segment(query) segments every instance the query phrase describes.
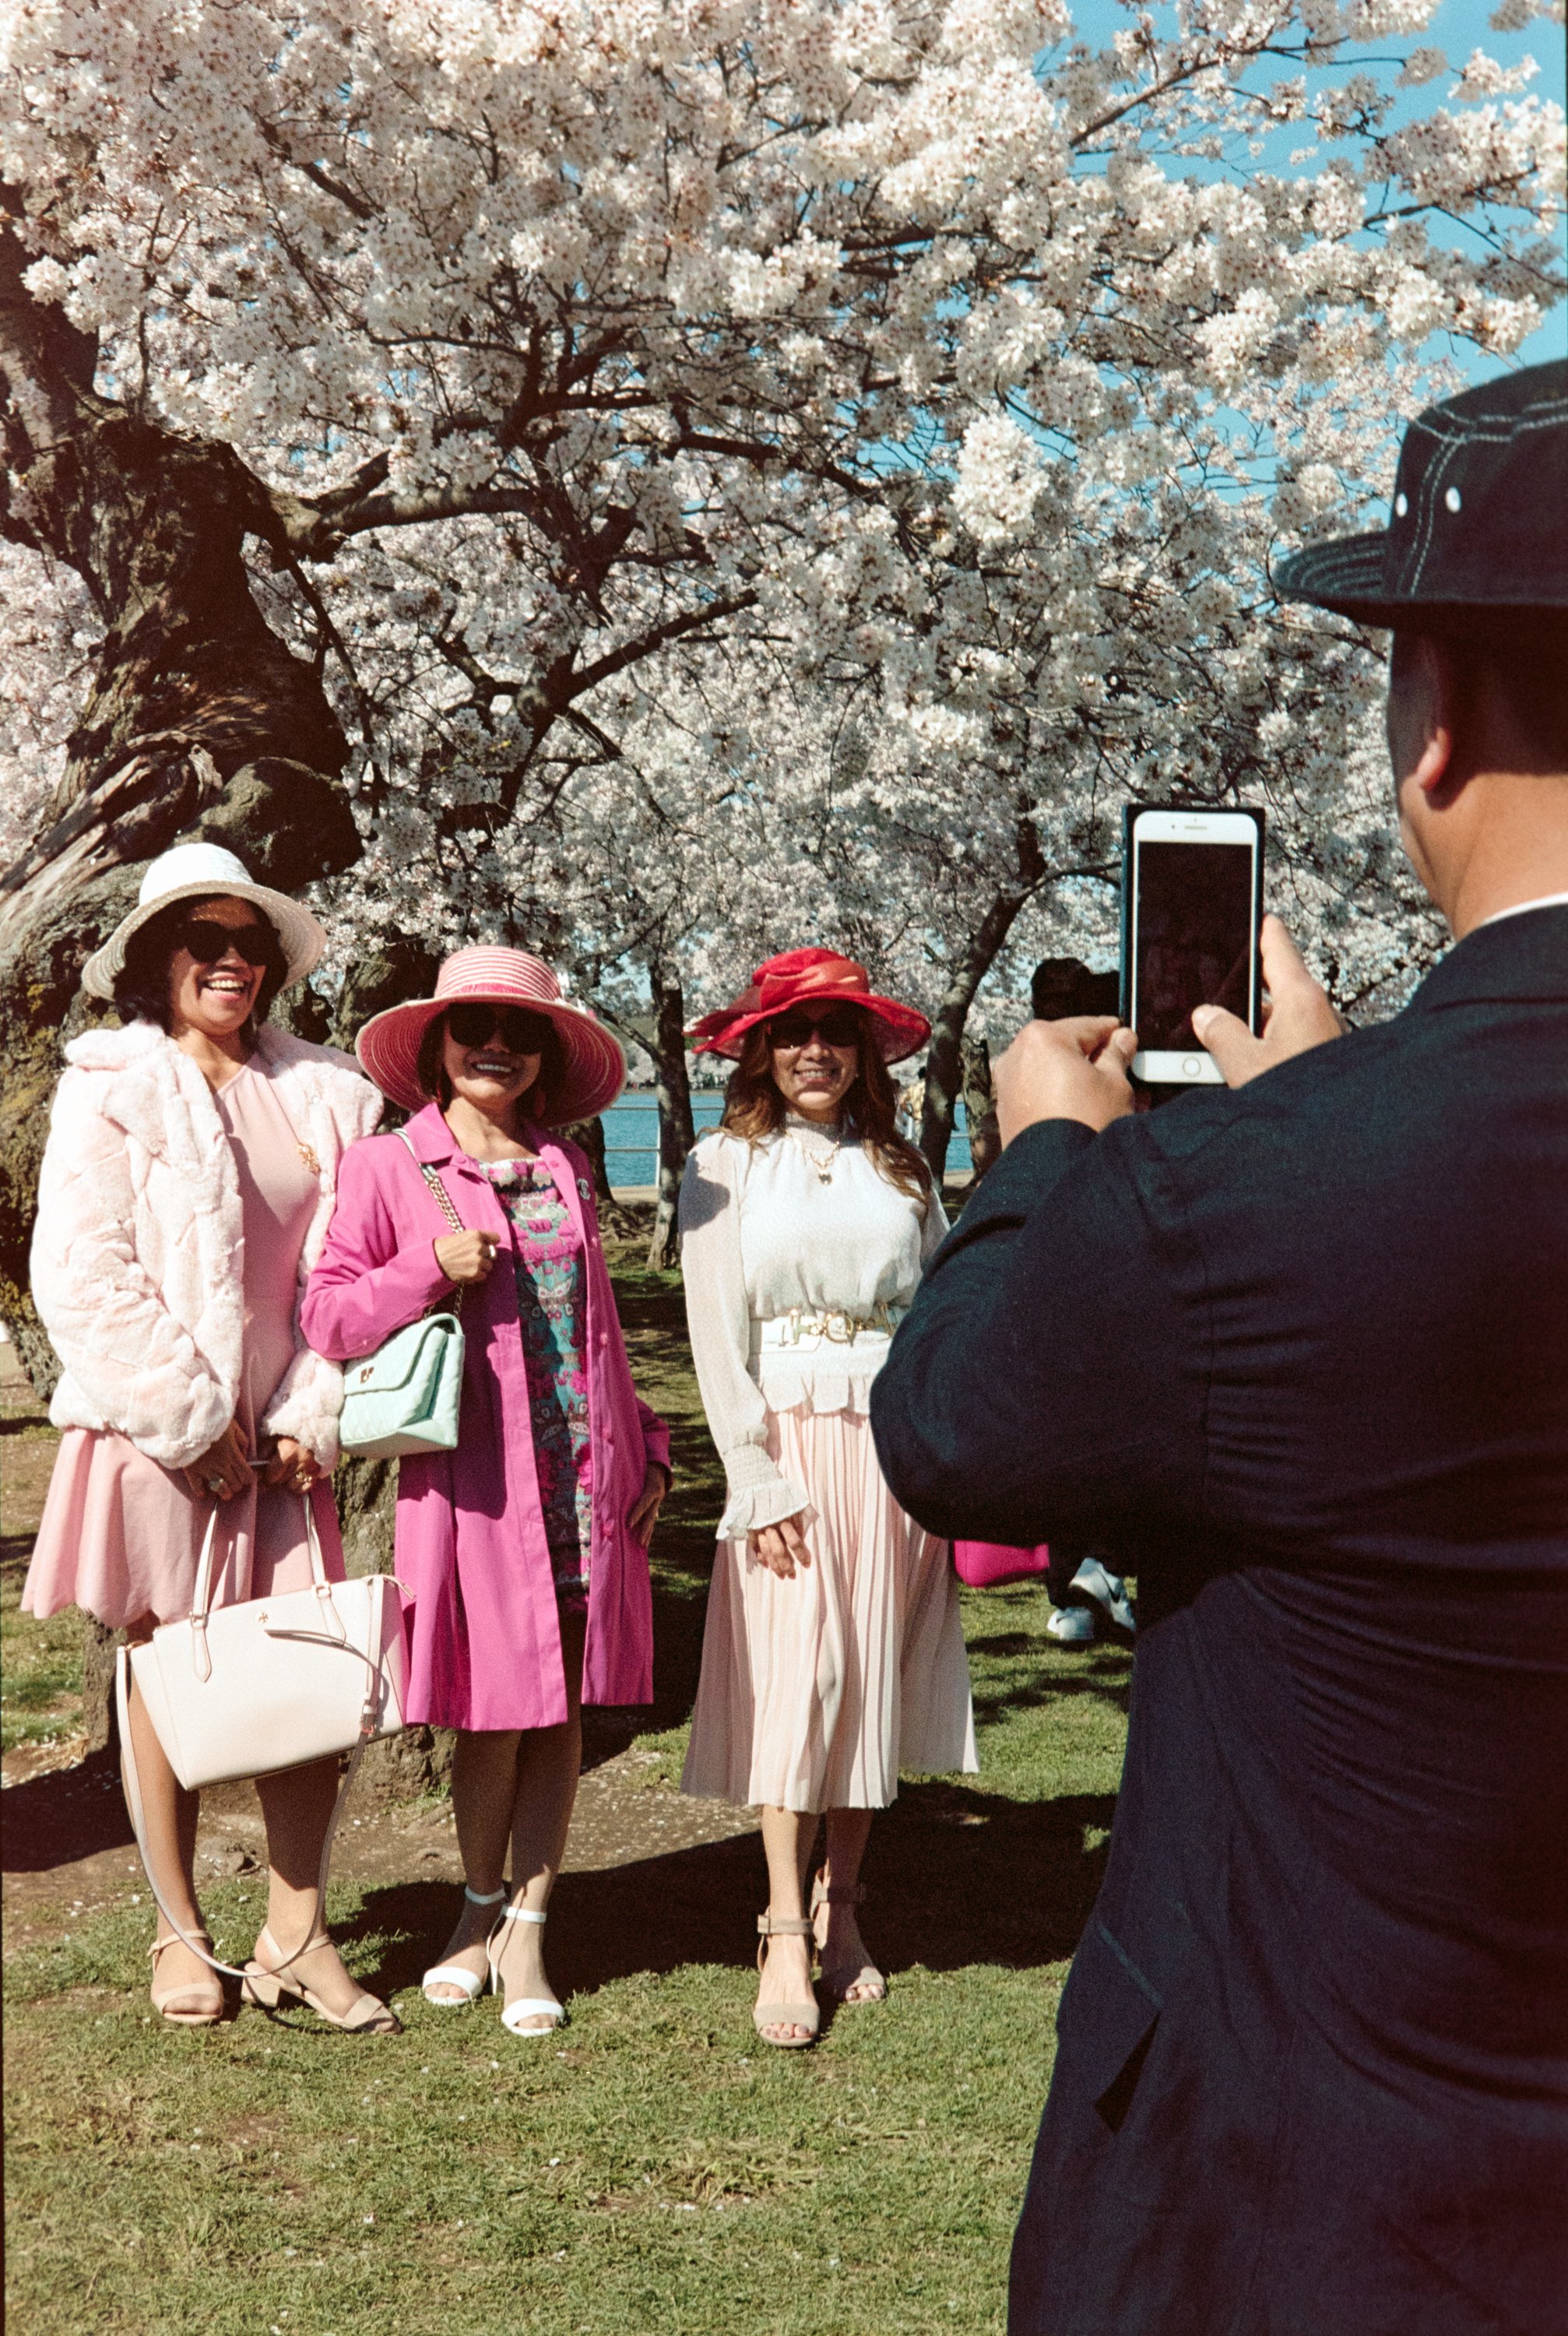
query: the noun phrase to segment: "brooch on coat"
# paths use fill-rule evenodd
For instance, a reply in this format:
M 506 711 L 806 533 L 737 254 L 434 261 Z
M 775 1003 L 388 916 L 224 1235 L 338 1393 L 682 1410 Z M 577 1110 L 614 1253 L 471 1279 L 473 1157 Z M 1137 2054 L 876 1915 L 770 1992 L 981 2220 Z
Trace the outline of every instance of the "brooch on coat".
M 318 1176 L 322 1173 L 320 1162 L 313 1147 L 303 1142 L 297 1142 L 297 1150 L 303 1163 L 311 1173 Z

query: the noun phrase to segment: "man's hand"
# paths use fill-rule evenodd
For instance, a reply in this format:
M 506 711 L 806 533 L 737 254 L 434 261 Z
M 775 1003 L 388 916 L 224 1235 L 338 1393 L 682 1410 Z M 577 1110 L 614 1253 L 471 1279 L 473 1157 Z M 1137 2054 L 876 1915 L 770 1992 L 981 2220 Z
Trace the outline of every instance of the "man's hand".
M 1110 1017 L 1076 1017 L 1050 1022 L 1030 1021 L 994 1066 L 994 1085 L 1001 1141 L 1005 1148 L 1025 1128 L 1042 1120 L 1070 1118 L 1097 1133 L 1134 1108 L 1135 1099 L 1125 1071 L 1137 1045 L 1135 1034 Z
M 1346 1027 L 1320 985 L 1312 978 L 1282 921 L 1271 914 L 1264 917 L 1260 936 L 1263 978 L 1270 998 L 1261 1037 L 1254 1037 L 1241 1018 L 1219 1006 L 1199 1006 L 1192 1017 L 1195 1034 L 1213 1057 L 1229 1087 L 1237 1088 L 1265 1071 L 1344 1032 Z

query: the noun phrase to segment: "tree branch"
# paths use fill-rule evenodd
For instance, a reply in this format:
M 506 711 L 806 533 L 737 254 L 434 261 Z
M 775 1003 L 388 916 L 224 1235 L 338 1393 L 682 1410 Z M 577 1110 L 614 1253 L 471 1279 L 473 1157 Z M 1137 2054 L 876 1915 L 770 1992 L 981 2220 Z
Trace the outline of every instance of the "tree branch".
M 379 216 L 376 209 L 335 178 L 317 161 L 302 161 L 290 152 L 283 134 L 275 123 L 258 119 L 256 127 L 269 150 L 289 167 L 298 171 L 321 190 L 339 202 L 360 222 L 368 223 Z
M 21 217 L 21 201 L 15 189 L 0 186 L 0 405 L 11 468 L 21 473 L 71 434 L 86 403 L 97 413 L 105 410 L 94 389 L 97 358 L 97 339 L 75 327 L 59 306 L 39 301 L 22 281 L 34 258 L 10 222 Z

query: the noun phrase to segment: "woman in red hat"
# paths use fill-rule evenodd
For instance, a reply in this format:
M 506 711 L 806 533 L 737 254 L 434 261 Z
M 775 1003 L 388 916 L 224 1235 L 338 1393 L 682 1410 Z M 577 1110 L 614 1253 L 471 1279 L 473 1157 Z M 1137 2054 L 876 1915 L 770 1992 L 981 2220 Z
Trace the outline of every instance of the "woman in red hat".
M 467 1883 L 457 1928 L 424 1989 L 433 2004 L 472 2005 L 489 1974 L 511 2033 L 550 2034 L 566 2016 L 546 1981 L 541 1934 L 579 1776 L 581 1702 L 620 1705 L 651 1701 L 651 1596 L 646 1548 L 669 1481 L 667 1430 L 636 1396 L 598 1230 L 587 1159 L 549 1128 L 603 1111 L 625 1083 L 620 1046 L 590 1014 L 563 998 L 550 968 L 527 953 L 500 948 L 463 949 L 442 966 L 433 996 L 379 1014 L 360 1032 L 355 1051 L 373 1081 L 414 1114 L 404 1131 L 352 1146 L 342 1163 L 336 1211 L 301 1312 L 305 1332 L 317 1350 L 344 1362 L 370 1353 L 398 1329 L 463 1290 L 464 1376 L 457 1449 L 404 1455 L 399 1466 L 395 1570 L 406 1591 L 407 1719 L 457 1729 L 452 1797 Z M 441 1203 L 443 1192 L 462 1223 L 453 1231 Z M 510 1838 L 512 1883 L 502 1886 Z
M 693 1350 L 710 1428 L 725 1463 L 728 1490 L 708 1608 L 702 1669 L 682 1789 L 761 1806 L 770 1888 L 755 2025 L 764 2040 L 787 2049 L 813 2042 L 820 2018 L 811 1975 L 814 1946 L 825 1990 L 845 2005 L 881 2001 L 887 1990 L 858 1930 L 859 1874 L 873 1812 L 895 1798 L 901 1767 L 940 1772 L 977 1767 L 967 1664 L 948 1544 L 926 1533 L 895 1503 L 879 1469 L 867 1415 L 868 1388 L 947 1222 L 923 1158 L 895 1132 L 895 1094 L 886 1066 L 925 1044 L 930 1026 L 916 1010 L 872 992 L 863 967 L 821 948 L 771 959 L 735 1003 L 696 1026 L 700 1048 L 735 1060 L 722 1126 L 693 1152 L 681 1196 L 683 1258 Z M 806 1904 L 806 1876 L 824 1814 L 827 1853 Z

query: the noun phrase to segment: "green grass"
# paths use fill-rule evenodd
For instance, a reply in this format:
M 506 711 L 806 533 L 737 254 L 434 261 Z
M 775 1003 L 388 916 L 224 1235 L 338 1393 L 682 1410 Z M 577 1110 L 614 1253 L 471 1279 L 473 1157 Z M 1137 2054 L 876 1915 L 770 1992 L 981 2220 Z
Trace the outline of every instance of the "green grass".
M 7 1969 L 9 2303 L 21 2336 L 972 2336 L 1002 2329 L 1007 2252 L 1049 2067 L 1055 2000 L 1100 1872 L 1120 1761 L 1128 1662 L 1116 1652 L 1066 1653 L 1046 1640 L 1044 1593 L 1023 1587 L 965 1598 L 981 1747 L 979 1778 L 911 1781 L 872 1835 L 867 1930 L 892 1978 L 886 2010 L 840 2013 L 814 2054 L 775 2054 L 753 2038 L 749 1936 L 761 1856 L 750 1837 L 562 1880 L 551 1922 L 552 1964 L 571 1995 L 571 2025 L 543 2045 L 507 2039 L 491 2005 L 456 2016 L 424 2005 L 416 1979 L 451 1911 L 452 1890 L 428 1882 L 335 1885 L 331 1911 L 355 1969 L 394 1994 L 405 2035 L 356 2041 L 249 2011 L 212 2032 L 180 2034 L 152 2022 L 146 2005 L 147 1901 L 73 1921 L 62 1900 L 57 1942 L 14 1956 Z M 719 1483 L 682 1347 L 675 1277 L 617 1271 L 639 1387 L 674 1422 L 679 1477 L 657 1558 L 657 1703 L 618 1737 L 657 1755 L 642 1773 L 650 1793 L 677 1773 L 694 1683 Z M 240 1879 L 206 1893 L 219 1939 L 243 1951 L 262 1916 L 262 1887 Z
M 26 1382 L 9 1378 L 0 1384 L 0 1749 L 7 1752 L 23 1744 L 51 1744 L 71 1737 L 80 1727 L 82 1670 L 80 1615 L 72 1609 L 41 1624 L 20 1614 L 19 1602 L 33 1537 L 30 1523 L 36 1514 L 56 1438 Z
M 151 2029 L 126 1980 L 140 1973 L 141 1925 L 127 1923 L 116 1956 L 102 1942 L 70 1965 L 101 1973 L 11 2017 L 12 2309 L 17 2329 L 237 2336 L 273 2326 L 350 2336 L 648 2331 L 996 2329 L 1001 2270 L 1047 2054 L 1055 1981 L 1020 1973 L 910 1973 L 888 2017 L 843 2017 L 815 2056 L 776 2056 L 751 2040 L 745 1973 L 705 1965 L 622 1982 L 578 2007 L 561 2044 L 517 2048 L 486 2020 L 448 2017 L 406 2002 L 407 2034 L 374 2049 L 246 2016 L 232 2029 L 186 2037 Z M 58 1981 L 30 1965 L 24 1985 Z
M 6 1752 L 24 1743 L 54 1743 L 72 1735 L 79 1726 L 82 1667 L 80 1615 L 71 1609 L 41 1624 L 18 1611 L 24 1563 L 0 1567 L 0 1689 L 3 1692 L 3 1716 L 0 1719 L 0 1748 Z

